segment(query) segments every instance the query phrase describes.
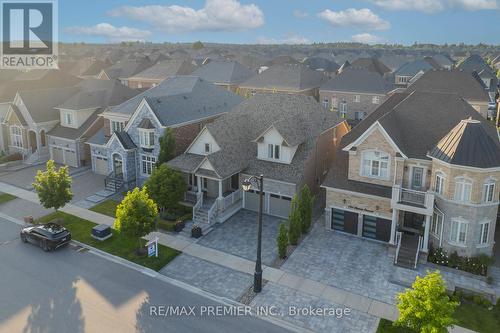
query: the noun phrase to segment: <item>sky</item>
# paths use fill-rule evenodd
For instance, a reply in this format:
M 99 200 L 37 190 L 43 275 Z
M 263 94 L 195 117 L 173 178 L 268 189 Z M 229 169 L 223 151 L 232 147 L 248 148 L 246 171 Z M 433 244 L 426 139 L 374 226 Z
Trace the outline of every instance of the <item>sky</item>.
M 178 42 L 191 42 L 195 41 L 246 44 L 306 44 L 314 42 L 342 42 L 385 43 L 410 45 L 416 42 L 420 43 L 449 44 L 463 42 L 467 44 L 486 43 L 500 45 L 500 0 L 299 0 L 106 0 L 59 0 L 59 39 L 64 42 L 105 43 L 127 41 Z

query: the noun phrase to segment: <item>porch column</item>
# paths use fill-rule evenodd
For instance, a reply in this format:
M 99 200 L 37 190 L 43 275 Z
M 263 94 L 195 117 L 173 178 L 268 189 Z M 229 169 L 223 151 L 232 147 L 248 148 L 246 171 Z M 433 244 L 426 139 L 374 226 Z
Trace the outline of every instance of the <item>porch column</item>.
M 37 148 L 36 151 L 40 151 L 41 145 L 41 138 L 39 132 L 35 132 L 36 144 Z
M 197 177 L 198 193 L 200 193 L 201 195 L 202 189 L 202 180 L 200 176 L 195 176 Z
M 219 199 L 222 199 L 223 197 L 223 193 L 222 184 L 223 180 L 221 178 L 218 182 L 219 195 Z
M 428 252 L 428 241 L 429 237 L 430 221 L 431 216 L 426 214 L 425 219 L 424 237 L 423 242 L 423 247 L 422 251 L 427 252 Z
M 397 209 L 393 209 L 392 215 L 391 226 L 390 244 L 395 246 L 395 238 L 396 228 L 398 216 L 398 211 Z

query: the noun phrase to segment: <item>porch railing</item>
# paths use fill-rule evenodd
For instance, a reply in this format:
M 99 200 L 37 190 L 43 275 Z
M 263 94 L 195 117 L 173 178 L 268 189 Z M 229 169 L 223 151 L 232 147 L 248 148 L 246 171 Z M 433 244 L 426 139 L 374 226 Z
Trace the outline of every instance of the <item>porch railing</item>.
M 197 193 L 196 196 L 196 203 L 193 207 L 193 217 L 194 217 L 196 213 L 203 205 L 203 193 Z
M 220 200 L 219 210 L 222 211 L 226 210 L 229 207 L 241 199 L 242 195 L 241 189 L 239 189 L 233 192 L 229 195 L 225 197 Z
M 416 269 L 418 261 L 420 250 L 421 252 L 421 247 L 423 243 L 423 237 L 421 236 L 419 236 L 417 250 L 416 249 L 415 259 L 414 268 Z
M 396 243 L 397 245 L 395 257 L 395 264 L 397 264 L 398 260 L 399 252 L 401 247 L 402 233 L 401 231 L 397 231 L 396 234 Z
M 216 214 L 218 205 L 218 201 L 216 199 L 214 203 L 208 211 L 208 223 L 211 224 L 215 221 Z

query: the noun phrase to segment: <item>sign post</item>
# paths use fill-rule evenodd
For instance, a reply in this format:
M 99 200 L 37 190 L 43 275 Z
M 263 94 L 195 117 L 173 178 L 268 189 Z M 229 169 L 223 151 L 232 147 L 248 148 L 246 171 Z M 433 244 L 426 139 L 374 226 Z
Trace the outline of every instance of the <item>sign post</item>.
M 146 244 L 148 252 L 148 257 L 152 257 L 153 256 L 158 257 L 158 237 L 155 237 L 155 238 L 151 240 Z

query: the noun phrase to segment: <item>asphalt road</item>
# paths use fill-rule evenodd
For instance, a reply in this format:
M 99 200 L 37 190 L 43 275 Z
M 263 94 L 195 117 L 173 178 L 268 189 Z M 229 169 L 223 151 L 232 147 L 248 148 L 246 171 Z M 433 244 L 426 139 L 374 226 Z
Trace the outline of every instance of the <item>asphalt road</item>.
M 112 262 L 87 252 L 79 252 L 72 246 L 48 253 L 33 245 L 22 243 L 19 238 L 19 226 L 11 222 L 0 219 L 0 333 L 13 333 L 19 332 L 56 333 L 103 332 L 110 333 L 141 332 L 145 333 L 154 332 L 219 332 L 287 332 L 285 329 L 251 316 L 201 316 L 201 311 L 220 304 L 205 297 L 151 277 L 127 267 Z M 156 308 L 158 316 L 150 316 L 151 306 L 195 306 L 195 316 L 161 316 L 160 309 Z

